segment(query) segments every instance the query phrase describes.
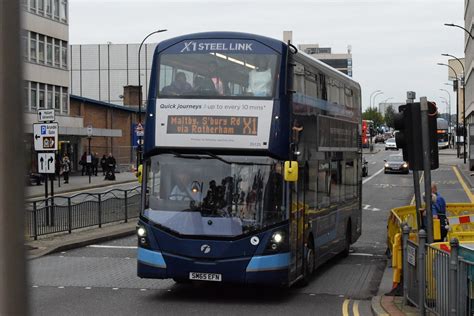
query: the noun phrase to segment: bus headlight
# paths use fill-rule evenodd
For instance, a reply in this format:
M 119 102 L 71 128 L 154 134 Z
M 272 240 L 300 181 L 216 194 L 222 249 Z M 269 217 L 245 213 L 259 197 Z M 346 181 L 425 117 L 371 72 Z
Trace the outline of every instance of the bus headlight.
M 405 163 L 401 166 L 404 168 L 408 168 L 408 164 L 406 163 Z
M 289 251 L 289 247 L 287 235 L 286 231 L 282 230 L 278 230 L 274 232 L 273 233 L 271 237 L 268 241 L 265 251 L 265 253 L 273 253 Z
M 137 229 L 137 233 L 138 237 L 146 237 L 147 235 L 146 229 L 144 227 L 140 226 Z
M 388 162 L 387 164 L 386 162 L 384 166 L 386 167 L 384 168 L 386 168 L 390 167 L 389 166 Z
M 283 236 L 282 232 L 277 231 L 277 232 L 274 233 L 272 237 L 272 242 L 279 244 L 280 243 L 283 241 Z

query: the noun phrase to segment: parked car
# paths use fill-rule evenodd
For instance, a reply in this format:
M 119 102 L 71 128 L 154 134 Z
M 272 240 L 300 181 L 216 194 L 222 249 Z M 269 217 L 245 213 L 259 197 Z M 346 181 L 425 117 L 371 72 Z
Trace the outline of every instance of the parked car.
M 384 134 L 379 134 L 375 136 L 374 142 L 377 143 L 381 143 L 379 142 L 383 143 L 385 140 L 384 136 L 382 135 Z
M 364 177 L 368 176 L 368 163 L 364 156 L 362 160 L 362 177 Z
M 385 146 L 385 150 L 398 150 L 398 148 L 395 141 L 395 138 L 391 138 L 387 140 L 386 139 Z
M 384 168 L 384 173 L 403 173 L 408 174 L 409 172 L 409 167 L 407 162 L 403 160 L 403 156 L 401 155 L 390 155 L 387 160 L 384 160 L 385 163 Z

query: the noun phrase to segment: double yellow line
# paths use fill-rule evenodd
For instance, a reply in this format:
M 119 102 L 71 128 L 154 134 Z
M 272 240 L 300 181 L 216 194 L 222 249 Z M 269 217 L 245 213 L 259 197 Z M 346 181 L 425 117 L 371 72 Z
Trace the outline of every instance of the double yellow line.
M 471 202 L 472 203 L 474 203 L 474 195 L 469 188 L 461 175 L 459 169 L 458 170 L 457 166 L 452 166 L 452 168 L 458 180 L 461 185 L 467 196 Z M 413 205 L 415 204 L 415 196 L 414 194 L 410 204 Z M 420 178 L 420 185 L 421 185 L 423 178 L 423 173 L 422 176 Z
M 342 306 L 342 312 L 343 316 L 347 316 L 351 315 L 356 316 L 360 316 L 359 309 L 359 302 L 358 300 L 354 300 L 352 306 L 352 315 L 350 312 L 349 307 L 351 300 L 349 299 L 345 299 Z

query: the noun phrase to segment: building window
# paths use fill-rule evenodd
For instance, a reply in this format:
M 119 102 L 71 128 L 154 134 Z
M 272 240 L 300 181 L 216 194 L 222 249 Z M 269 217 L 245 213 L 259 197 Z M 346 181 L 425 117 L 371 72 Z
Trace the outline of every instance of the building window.
M 37 43 L 36 36 L 37 38 L 37 33 L 30 32 L 30 60 L 34 62 L 38 61 L 37 60 Z
M 23 56 L 25 60 L 28 60 L 29 51 L 28 42 L 28 32 L 26 31 L 22 31 L 22 44 Z
M 68 100 L 69 100 L 68 93 L 68 89 L 65 87 L 63 87 L 62 90 L 62 113 L 67 114 L 69 113 L 69 109 Z
M 61 41 L 61 64 L 62 68 L 66 68 L 66 70 L 68 65 L 67 62 L 67 45 L 68 47 L 67 42 L 63 41 Z
M 42 15 L 44 14 L 44 0 L 38 0 L 38 13 Z
M 38 108 L 40 109 L 44 109 L 45 107 L 45 85 L 41 83 L 39 85 L 39 101 Z
M 52 109 L 53 107 L 53 87 L 52 85 L 48 85 L 47 88 L 47 107 L 48 109 Z
M 53 49 L 52 38 L 47 37 L 47 64 L 51 66 L 52 66 L 53 54 Z
M 52 0 L 46 0 L 46 12 L 47 16 L 51 18 L 52 16 Z
M 54 14 L 54 19 L 60 20 L 59 19 L 59 10 L 60 12 L 59 4 L 59 0 L 54 0 L 53 10 Z
M 57 86 L 55 86 L 54 97 L 54 105 L 55 111 L 60 111 L 60 90 L 61 88 Z
M 29 109 L 29 101 L 28 103 L 29 97 L 29 83 L 28 81 L 24 81 L 24 97 L 23 102 L 25 110 L 28 111 Z
M 30 0 L 30 11 L 31 11 L 36 13 L 36 0 Z
M 67 0 L 62 0 L 61 2 L 60 13 L 60 17 L 62 22 L 67 22 Z
M 36 110 L 37 106 L 37 83 L 35 82 L 31 82 L 30 97 L 30 108 L 32 111 Z
M 60 40 L 56 39 L 54 39 L 54 66 L 59 67 L 60 67 Z
M 38 38 L 38 62 L 40 63 L 44 63 L 45 61 L 45 36 L 43 35 L 39 35 Z

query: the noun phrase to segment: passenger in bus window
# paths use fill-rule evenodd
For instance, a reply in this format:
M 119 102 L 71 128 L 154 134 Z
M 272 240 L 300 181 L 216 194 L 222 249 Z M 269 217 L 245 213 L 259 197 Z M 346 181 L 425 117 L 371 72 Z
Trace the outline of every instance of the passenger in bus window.
M 175 76 L 175 80 L 168 86 L 164 87 L 162 90 L 162 94 L 165 95 L 185 95 L 191 92 L 192 90 L 192 85 L 187 82 L 186 75 L 182 72 L 177 72 Z
M 254 69 L 249 72 L 249 81 L 248 92 L 256 96 L 270 96 L 272 89 L 272 78 L 271 71 L 268 67 L 268 62 L 266 58 L 258 56 L 256 60 L 256 64 Z
M 229 93 L 228 83 L 224 81 L 219 71 L 218 65 L 216 61 L 211 61 L 208 65 L 207 74 L 203 77 L 197 77 L 195 80 L 195 90 L 202 95 L 228 95 Z

